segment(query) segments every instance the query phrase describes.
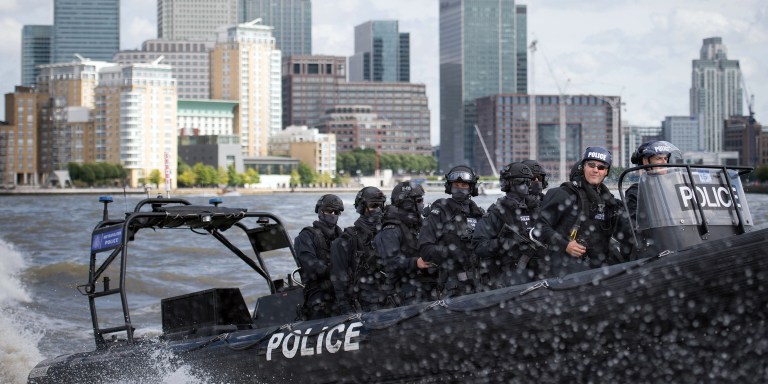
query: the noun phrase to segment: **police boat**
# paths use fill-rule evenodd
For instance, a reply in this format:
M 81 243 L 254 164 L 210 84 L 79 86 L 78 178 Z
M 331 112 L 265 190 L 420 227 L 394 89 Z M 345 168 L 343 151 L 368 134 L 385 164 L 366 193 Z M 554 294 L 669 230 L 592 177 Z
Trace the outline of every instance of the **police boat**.
M 29 383 L 153 382 L 167 369 L 183 366 L 206 382 L 231 383 L 487 382 L 768 382 L 768 229 L 755 229 L 739 177 L 750 170 L 717 166 L 668 165 L 662 173 L 643 166 L 625 170 L 618 185 L 634 175 L 639 188 L 635 237 L 637 257 L 624 263 L 522 285 L 395 308 L 309 321 L 297 320 L 297 306 L 302 302 L 302 288 L 294 273 L 276 280 L 269 274 L 264 254 L 277 251 L 295 256 L 283 224 L 274 214 L 217 206 L 195 206 L 182 199 L 145 199 L 123 219 L 110 219 L 106 209 L 109 199 L 104 199 L 104 218 L 93 230 L 88 281 L 80 289 L 89 302 L 96 349 L 44 360 L 29 373 Z M 135 245 L 149 230 L 185 229 L 185 233 L 209 235 L 254 271 L 254 276 L 266 286 L 270 294 L 257 298 L 254 308 L 247 308 L 239 287 L 216 288 L 169 297 L 161 301 L 162 335 L 150 337 L 137 335 L 127 296 L 127 267 L 143 262 L 139 252 L 153 249 Z M 111 310 L 117 313 L 117 325 L 105 325 L 107 315 L 96 302 L 111 297 L 118 300 Z M 163 356 L 167 364 L 155 364 Z

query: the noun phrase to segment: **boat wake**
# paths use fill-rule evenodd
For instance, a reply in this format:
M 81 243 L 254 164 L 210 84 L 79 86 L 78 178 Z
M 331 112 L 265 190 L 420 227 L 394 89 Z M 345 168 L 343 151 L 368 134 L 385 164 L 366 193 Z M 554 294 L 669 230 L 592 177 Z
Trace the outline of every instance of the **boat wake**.
M 9 384 L 22 384 L 27 382 L 27 377 L 36 364 L 46 358 L 41 351 L 39 343 L 45 335 L 40 319 L 35 317 L 32 311 L 27 310 L 26 306 L 34 302 L 21 278 L 23 274 L 29 272 L 22 254 L 11 245 L 0 239 L 0 297 L 0 383 Z M 148 377 L 144 380 L 138 378 L 121 384 L 152 383 L 177 384 L 203 384 L 215 381 L 204 375 L 194 373 L 190 366 L 176 363 L 173 356 L 167 356 L 158 352 L 151 360 L 157 369 L 153 372 L 161 372 L 161 376 Z
M 21 383 L 26 383 L 28 373 L 43 357 L 38 348 L 38 342 L 42 339 L 43 333 L 33 320 L 31 314 L 23 309 L 19 304 L 32 302 L 18 275 L 26 269 L 22 255 L 11 246 L 0 239 L 0 255 L 3 255 L 0 264 L 0 382 L 12 384 Z

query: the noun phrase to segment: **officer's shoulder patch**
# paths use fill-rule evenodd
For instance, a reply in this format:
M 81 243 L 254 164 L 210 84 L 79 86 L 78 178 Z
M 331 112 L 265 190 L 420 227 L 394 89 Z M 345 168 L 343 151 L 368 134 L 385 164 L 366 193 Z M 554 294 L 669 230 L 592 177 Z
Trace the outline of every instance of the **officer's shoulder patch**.
M 389 225 L 385 225 L 382 229 L 382 230 L 385 229 L 389 229 L 396 228 L 396 225 L 392 224 L 387 224 Z
M 436 208 L 434 208 L 431 210 L 431 214 L 439 215 L 440 213 L 440 209 Z

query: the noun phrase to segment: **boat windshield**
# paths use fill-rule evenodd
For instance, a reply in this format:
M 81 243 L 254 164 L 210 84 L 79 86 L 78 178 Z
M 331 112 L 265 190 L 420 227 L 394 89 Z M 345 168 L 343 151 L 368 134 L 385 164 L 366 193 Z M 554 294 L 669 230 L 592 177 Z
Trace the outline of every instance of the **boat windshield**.
M 690 167 L 690 174 L 693 178 L 692 184 L 687 167 L 671 167 L 649 168 L 640 175 L 638 182 L 637 219 L 636 228 L 640 230 L 663 227 L 694 225 L 702 222 L 701 215 L 702 211 L 707 224 L 715 226 L 733 226 L 739 224 L 739 210 L 744 225 L 752 225 L 752 220 L 738 173 L 733 170 L 727 170 L 729 178 L 725 174 L 726 168 L 718 167 L 706 168 Z M 696 204 L 697 200 L 702 208 L 700 212 Z

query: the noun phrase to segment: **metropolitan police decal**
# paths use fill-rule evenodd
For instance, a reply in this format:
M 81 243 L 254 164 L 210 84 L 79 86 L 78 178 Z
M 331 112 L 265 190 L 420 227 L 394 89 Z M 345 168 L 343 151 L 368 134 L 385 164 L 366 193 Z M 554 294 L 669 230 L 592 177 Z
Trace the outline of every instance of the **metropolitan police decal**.
M 695 209 L 695 202 L 698 201 L 702 208 L 706 210 L 730 210 L 734 205 L 727 187 L 719 184 L 697 184 L 695 190 L 695 196 L 690 186 L 685 184 L 677 184 L 675 187 L 677 197 L 680 204 L 680 207 L 683 211 Z M 731 188 L 737 208 L 741 208 L 738 198 L 738 194 L 735 188 Z
M 96 253 L 112 249 L 120 245 L 122 241 L 122 225 L 115 225 L 99 229 L 93 232 L 92 239 L 91 252 Z

